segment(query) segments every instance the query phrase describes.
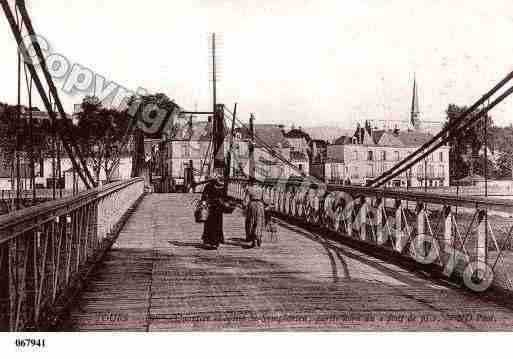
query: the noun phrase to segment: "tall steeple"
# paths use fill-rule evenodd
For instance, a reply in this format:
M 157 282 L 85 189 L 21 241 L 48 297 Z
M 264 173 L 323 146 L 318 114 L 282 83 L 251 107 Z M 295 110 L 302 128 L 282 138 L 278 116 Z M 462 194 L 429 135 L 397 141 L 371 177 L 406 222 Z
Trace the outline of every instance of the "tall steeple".
M 414 79 L 413 90 L 411 108 L 411 116 L 410 120 L 412 125 L 414 129 L 420 129 L 420 115 L 418 99 L 418 94 L 416 82 L 416 77 L 414 73 Z

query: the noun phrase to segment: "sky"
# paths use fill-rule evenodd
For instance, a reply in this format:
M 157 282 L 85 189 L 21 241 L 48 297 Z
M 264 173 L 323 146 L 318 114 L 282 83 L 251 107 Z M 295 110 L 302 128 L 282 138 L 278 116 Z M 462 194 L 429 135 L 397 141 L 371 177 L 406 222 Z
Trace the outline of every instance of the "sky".
M 470 105 L 513 69 L 513 46 L 509 38 L 513 31 L 513 17 L 510 0 L 464 1 L 409 0 L 325 1 L 291 0 L 229 1 L 215 0 L 148 0 L 144 2 L 115 0 L 26 0 L 36 32 L 48 40 L 52 52 L 60 53 L 72 63 L 77 63 L 129 89 L 145 88 L 152 92 L 164 92 L 186 110 L 211 110 L 211 96 L 209 34 L 215 32 L 220 40 L 218 45 L 219 79 L 217 90 L 219 102 L 231 108 L 237 102 L 239 118 L 245 122 L 253 112 L 257 123 L 276 123 L 300 126 L 336 126 L 352 129 L 356 122 L 367 118 L 388 121 L 409 120 L 414 73 L 417 79 L 421 118 L 428 121 L 444 121 L 447 104 Z M 4 17 L 0 17 L 0 102 L 16 103 L 16 48 L 13 36 Z M 509 98 L 490 114 L 498 125 L 510 125 L 513 120 L 513 98 Z M 80 103 L 84 93 L 68 94 L 60 92 L 67 111 L 71 112 L 74 103 Z

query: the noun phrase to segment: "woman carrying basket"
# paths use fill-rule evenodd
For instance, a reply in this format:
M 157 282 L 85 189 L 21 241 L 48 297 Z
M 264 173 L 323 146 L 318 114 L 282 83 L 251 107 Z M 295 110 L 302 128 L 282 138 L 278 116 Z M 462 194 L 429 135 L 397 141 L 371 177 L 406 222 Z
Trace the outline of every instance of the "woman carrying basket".
M 223 212 L 226 212 L 229 205 L 225 200 L 224 184 L 220 176 L 216 174 L 213 179 L 206 184 L 202 194 L 201 201 L 205 201 L 208 205 L 208 216 L 205 223 L 202 238 L 204 246 L 208 249 L 217 249 L 220 243 L 224 243 L 223 224 Z

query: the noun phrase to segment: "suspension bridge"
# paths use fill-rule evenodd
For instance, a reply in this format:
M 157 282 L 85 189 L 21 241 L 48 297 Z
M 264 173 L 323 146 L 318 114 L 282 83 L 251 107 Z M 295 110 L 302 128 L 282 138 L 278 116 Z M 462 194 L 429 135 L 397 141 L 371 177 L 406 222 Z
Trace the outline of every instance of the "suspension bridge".
M 244 217 L 242 207 L 224 216 L 225 241 L 217 251 L 205 251 L 201 245 L 202 226 L 194 222 L 192 212 L 199 195 L 192 193 L 156 193 L 148 191 L 149 183 L 144 174 L 142 133 L 135 133 L 133 178 L 98 186 L 71 131 L 71 121 L 64 111 L 58 92 L 48 71 L 40 45 L 35 41 L 32 48 L 39 61 L 37 66 L 28 60 L 24 64 L 52 121 L 54 131 L 84 187 L 83 191 L 56 196 L 55 187 L 51 193 L 12 191 L 7 199 L 21 201 L 27 196 L 46 200 L 20 209 L 13 200 L 9 213 L 0 216 L 0 329 L 12 331 L 35 330 L 114 330 L 118 331 L 315 329 L 322 330 L 509 330 L 513 323 L 513 255 L 511 241 L 513 229 L 513 202 L 503 199 L 439 194 L 387 188 L 386 184 L 445 144 L 452 135 L 473 125 L 513 92 L 513 87 L 507 87 L 513 75 L 509 73 L 449 125 L 414 152 L 365 186 L 329 185 L 308 176 L 253 132 L 252 125 L 239 122 L 251 135 L 249 172 L 234 176 L 232 171 L 238 160 L 231 149 L 237 115 L 216 102 L 213 107 L 210 170 L 225 173 L 227 196 L 241 205 L 249 186 L 258 186 L 266 202 L 273 203 L 278 229 L 278 239 L 265 236 L 262 248 L 250 249 L 244 239 Z M 0 2 L 22 56 L 27 53 L 26 35 L 36 35 L 24 1 Z M 252 146 L 256 142 L 277 160 L 296 171 L 294 178 L 257 179 Z M 227 158 L 220 156 L 230 120 L 232 124 L 230 147 Z

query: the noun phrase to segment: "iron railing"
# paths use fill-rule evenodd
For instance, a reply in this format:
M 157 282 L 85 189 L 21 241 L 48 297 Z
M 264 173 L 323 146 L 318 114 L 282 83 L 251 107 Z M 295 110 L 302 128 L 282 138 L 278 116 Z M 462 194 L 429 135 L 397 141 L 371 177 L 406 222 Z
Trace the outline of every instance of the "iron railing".
M 259 182 L 255 185 L 261 188 L 263 199 L 273 205 L 276 213 L 363 243 L 371 248 L 376 247 L 416 261 L 427 268 L 435 268 L 449 277 L 455 275 L 474 291 L 482 291 L 492 286 L 509 291 L 513 290 L 510 275 L 513 271 L 513 254 L 511 243 L 511 235 L 513 231 L 513 201 L 438 194 L 354 186 L 327 185 L 308 181 L 285 181 Z M 228 194 L 236 199 L 243 200 L 249 183 L 246 179 L 230 181 Z
M 100 189 L 96 188 L 83 192 L 76 196 L 48 202 L 0 216 L 0 329 L 13 331 L 37 329 L 49 322 L 67 300 L 76 285 L 111 244 L 111 235 L 118 229 L 129 210 L 144 193 L 144 182 L 139 178 L 107 185 Z

